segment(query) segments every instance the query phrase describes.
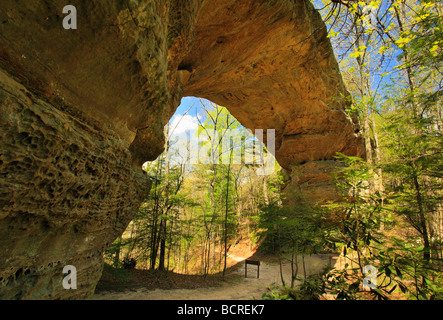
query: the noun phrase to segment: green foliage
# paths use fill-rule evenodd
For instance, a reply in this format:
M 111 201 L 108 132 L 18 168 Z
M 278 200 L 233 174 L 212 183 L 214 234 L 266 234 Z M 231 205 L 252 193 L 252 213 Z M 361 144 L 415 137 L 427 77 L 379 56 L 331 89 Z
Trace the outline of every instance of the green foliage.
M 328 278 L 338 299 L 359 299 L 370 296 L 379 299 L 387 299 L 399 294 L 414 299 L 432 299 L 440 295 L 441 281 L 438 275 L 441 270 L 443 232 L 441 228 L 443 176 L 442 133 L 443 33 L 443 18 L 441 1 L 427 0 L 377 0 L 352 2 L 342 1 L 332 2 L 326 1 L 314 2 L 319 6 L 328 25 L 330 37 L 341 65 L 345 82 L 352 95 L 352 108 L 360 111 L 359 119 L 369 164 L 354 158 L 342 156 L 338 159 L 346 164 L 346 170 L 341 174 L 338 185 L 342 193 L 342 202 L 329 204 L 329 211 L 338 219 L 327 231 L 327 246 L 342 248 L 348 262 L 345 269 L 332 271 Z M 378 268 L 377 289 L 366 293 L 361 291 L 364 265 L 370 263 Z
M 326 293 L 326 280 L 325 278 L 326 268 L 322 273 L 318 274 L 310 275 L 295 288 L 291 288 L 287 286 L 281 285 L 272 284 L 267 287 L 267 291 L 262 295 L 262 299 L 267 300 L 320 300 L 320 297 Z
M 371 297 L 375 299 L 387 300 L 399 291 L 413 299 L 434 299 L 441 296 L 442 283 L 439 275 L 441 271 L 441 264 L 438 260 L 430 262 L 423 253 L 427 252 L 425 245 L 417 245 L 414 239 L 401 239 L 394 236 L 386 237 L 383 232 L 382 223 L 384 228 L 394 228 L 397 222 L 391 212 L 402 215 L 402 211 L 398 211 L 398 201 L 405 201 L 400 195 L 381 197 L 379 192 L 372 193 L 368 192 L 367 181 L 371 178 L 367 163 L 358 158 L 339 155 L 339 159 L 347 164 L 338 176 L 341 181 L 337 184 L 342 190 L 342 201 L 329 204 L 328 208 L 336 217 L 336 223 L 329 226 L 326 241 L 342 248 L 343 257 L 347 260 L 344 268 L 331 270 L 326 276 L 328 289 L 339 299 L 353 300 Z M 368 265 L 374 266 L 378 272 L 376 278 L 376 287 L 366 292 L 362 286 L 365 276 L 364 267 Z
M 297 259 L 326 248 L 342 251 L 345 267 L 327 270 L 321 275 L 300 277 L 296 268 L 289 285 L 271 286 L 263 299 L 317 299 L 326 292 L 334 295 L 336 299 L 389 299 L 396 297 L 415 299 L 442 299 L 442 233 L 441 229 L 443 176 L 442 98 L 443 68 L 443 23 L 441 2 L 432 0 L 325 1 L 313 1 L 321 7 L 346 85 L 353 97 L 330 97 L 345 102 L 346 113 L 359 123 L 369 161 L 339 154 L 336 160 L 346 164 L 335 177 L 341 201 L 331 202 L 321 210 L 313 207 L 297 192 L 290 196 L 296 200 L 291 206 L 281 197 L 280 190 L 285 179 L 283 170 L 270 177 L 256 177 L 253 172 L 257 165 L 237 165 L 233 163 L 233 150 L 244 147 L 244 139 L 224 150 L 220 139 L 228 129 L 244 130 L 225 108 L 216 105 L 204 110 L 206 119 L 196 133 L 208 137 L 199 147 L 207 146 L 207 155 L 217 161 L 187 168 L 172 165 L 166 176 L 165 161 L 161 158 L 147 166 L 146 170 L 154 182 L 150 194 L 126 232 L 131 236 L 117 239 L 106 253 L 107 262 L 121 268 L 124 259 L 134 256 L 139 264 L 153 260 L 152 252 L 158 250 L 161 222 L 165 223 L 167 236 L 165 241 L 168 252 L 178 252 L 177 269 L 187 272 L 190 261 L 202 265 L 201 272 L 205 274 L 220 267 L 222 256 L 214 257 L 237 239 L 246 228 L 249 239 L 262 243 L 262 248 L 278 255 L 281 263 L 285 259 L 297 266 Z M 366 265 L 375 266 L 377 287 L 367 291 L 363 289 Z M 168 43 L 172 44 L 180 31 L 180 23 L 174 23 L 178 28 L 168 30 Z M 262 5 L 274 6 L 277 2 L 269 0 Z M 277 14 L 270 18 L 269 24 L 281 16 Z
M 261 231 L 260 236 L 264 241 L 262 245 L 262 249 L 267 249 L 273 252 L 279 252 L 283 254 L 289 253 L 306 254 L 317 252 L 319 248 L 320 227 L 319 220 L 322 218 L 304 201 L 292 206 L 283 206 L 280 204 L 272 203 L 263 207 L 258 226 Z
M 104 255 L 105 262 L 111 266 L 115 268 L 122 268 L 123 266 L 122 262 L 120 260 L 118 255 L 119 255 L 121 250 L 122 244 L 121 238 L 117 238 L 108 248 L 105 252 Z
M 328 230 L 329 236 L 333 239 L 338 239 L 345 245 L 345 249 L 350 248 L 358 252 L 364 250 L 370 250 L 369 245 L 377 236 L 382 220 L 381 214 L 383 199 L 380 192 L 370 193 L 369 188 L 369 182 L 373 177 L 373 172 L 370 171 L 370 165 L 360 158 L 338 154 L 337 159 L 345 164 L 345 167 L 336 173 L 337 187 L 342 200 L 338 202 L 330 202 L 324 206 L 336 216 L 336 224 L 331 225 Z M 384 219 L 385 223 L 390 221 Z M 331 242 L 332 246 L 335 243 Z
M 296 300 L 295 290 L 284 286 L 277 285 L 274 283 L 267 287 L 267 291 L 262 295 L 262 299 L 267 300 Z
M 215 158 L 213 162 L 188 165 L 184 159 L 174 153 L 174 141 L 168 141 L 169 151 L 161 155 L 157 160 L 144 165 L 144 169 L 153 182 L 148 198 L 143 203 L 122 237 L 112 245 L 105 254 L 108 262 L 118 267 L 131 266 L 131 259 L 136 259 L 138 268 L 160 268 L 161 260 L 165 269 L 188 273 L 199 273 L 206 274 L 220 271 L 224 264 L 224 251 L 246 236 L 254 243 L 259 242 L 255 232 L 261 205 L 268 199 L 272 200 L 278 198 L 281 177 L 273 176 L 257 176 L 255 170 L 261 165 L 253 164 L 238 164 L 234 163 L 234 150 L 244 147 L 245 139 L 234 139 L 228 148 L 223 147 L 221 138 L 230 130 L 236 130 L 247 139 L 252 139 L 226 109 L 220 106 L 202 106 L 206 121 L 200 124 L 197 134 L 207 138 L 200 147 L 206 147 L 207 155 Z
M 341 201 L 328 203 L 325 207 L 335 216 L 335 223 L 329 225 L 325 241 L 331 245 L 342 249 L 342 253 L 347 262 L 344 269 L 329 272 L 326 279 L 337 299 L 345 299 L 350 300 L 357 299 L 358 294 L 362 291 L 361 287 L 364 274 L 363 270 L 365 265 L 373 265 L 377 247 L 381 242 L 379 231 L 381 220 L 382 201 L 380 193 L 370 194 L 368 181 L 372 178 L 368 164 L 360 158 L 347 156 L 340 154 L 336 158 L 345 163 L 345 167 L 336 174 L 337 186 L 341 194 Z
M 326 267 L 321 274 L 314 274 L 307 277 L 297 288 L 296 292 L 297 300 L 320 300 L 320 297 L 326 293 L 326 280 L 325 276 L 330 267 Z
M 402 239 L 393 237 L 389 246 L 385 248 L 378 253 L 378 257 L 380 264 L 381 275 L 385 278 L 383 283 L 397 283 L 390 290 L 399 290 L 403 293 L 408 294 L 409 299 L 424 300 L 442 299 L 443 283 L 441 277 L 441 265 L 438 261 L 430 262 L 423 258 L 424 246 L 416 243 L 407 243 Z

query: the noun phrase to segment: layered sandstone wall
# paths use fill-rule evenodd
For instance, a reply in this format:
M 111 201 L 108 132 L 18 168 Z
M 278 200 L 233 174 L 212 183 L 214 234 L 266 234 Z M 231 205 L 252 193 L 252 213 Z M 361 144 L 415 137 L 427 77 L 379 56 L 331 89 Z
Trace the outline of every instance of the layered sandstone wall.
M 34 96 L 4 73 L 0 71 L 0 135 L 2 139 L 0 161 L 0 249 L 0 296 L 4 299 L 70 298 L 83 297 L 91 293 L 101 274 L 103 248 L 113 242 L 124 230 L 149 190 L 150 182 L 140 169 L 136 170 L 131 166 L 131 156 L 120 137 L 113 132 L 84 122 L 56 108 Z M 77 267 L 78 290 L 66 290 L 62 287 L 63 269 L 67 264 Z

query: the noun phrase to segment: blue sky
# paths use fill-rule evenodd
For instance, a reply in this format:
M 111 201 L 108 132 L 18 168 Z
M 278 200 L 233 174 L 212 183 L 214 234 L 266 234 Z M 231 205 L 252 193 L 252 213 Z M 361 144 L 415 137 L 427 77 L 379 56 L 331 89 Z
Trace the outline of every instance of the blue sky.
M 202 103 L 207 110 L 212 110 L 213 103 L 208 100 L 195 97 L 184 97 L 176 111 L 169 121 L 169 141 L 171 141 L 170 147 L 171 163 L 180 164 L 181 161 L 187 160 L 194 164 L 198 163 L 199 159 L 202 155 L 202 151 L 199 151 L 198 142 L 207 140 L 204 132 L 202 136 L 196 136 L 195 133 L 198 128 L 199 123 L 203 123 L 206 119 L 205 115 L 206 113 L 202 107 Z M 269 158 L 265 156 L 268 166 L 266 170 L 274 169 L 275 158 L 273 157 Z M 240 130 L 239 134 L 246 134 L 245 138 L 249 139 L 257 140 L 254 136 L 244 132 L 240 132 L 244 127 L 240 126 L 234 130 Z M 191 157 L 188 159 L 188 154 Z
M 178 107 L 176 111 L 169 121 L 170 125 L 170 130 L 174 130 L 174 136 L 185 136 L 188 129 L 191 134 L 196 130 L 199 122 L 197 116 L 202 124 L 206 119 L 206 115 L 202 108 L 203 103 L 207 110 L 212 110 L 212 102 L 206 99 L 195 97 L 188 96 L 182 98 L 181 103 Z
M 197 106 L 201 104 L 200 103 L 199 99 L 195 97 L 183 97 L 181 101 L 181 103 L 177 109 L 174 115 L 182 115 L 192 106 L 191 110 L 189 110 L 187 114 L 189 114 L 195 116 L 197 108 Z
M 198 124 L 197 115 L 199 111 L 201 103 L 199 98 L 194 97 L 182 97 L 181 103 L 178 107 L 176 111 L 169 121 L 170 129 L 170 134 L 173 134 L 175 136 L 186 136 L 186 131 L 190 131 L 191 135 L 197 128 Z

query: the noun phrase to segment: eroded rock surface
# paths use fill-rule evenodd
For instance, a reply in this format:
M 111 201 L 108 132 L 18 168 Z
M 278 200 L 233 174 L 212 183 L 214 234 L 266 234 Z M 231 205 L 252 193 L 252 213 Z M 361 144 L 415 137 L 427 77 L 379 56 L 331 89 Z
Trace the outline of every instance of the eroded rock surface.
M 274 0 L 270 1 L 174 0 L 106 1 L 73 0 L 69 3 L 77 7 L 78 30 L 64 30 L 62 25 L 64 1 L 2 0 L 0 15 L 0 207 L 0 297 L 4 299 L 40 298 L 45 299 L 84 298 L 92 292 L 101 274 L 103 250 L 124 230 L 149 190 L 150 182 L 140 169 L 144 161 L 153 160 L 161 153 L 164 142 L 163 127 L 172 115 L 183 96 L 192 95 L 209 99 L 228 108 L 241 123 L 251 129 L 276 129 L 276 156 L 281 165 L 288 170 L 302 163 L 302 174 L 296 178 L 316 200 L 322 197 L 322 189 L 329 188 L 325 174 L 336 166 L 332 159 L 336 151 L 362 157 L 364 150 L 356 125 L 346 116 L 347 96 L 323 23 L 309 1 Z M 66 265 L 77 266 L 78 290 L 65 290 L 62 285 L 62 268 Z
M 2 298 L 49 298 L 82 297 L 91 292 L 101 273 L 103 247 L 111 243 L 125 229 L 150 187 L 150 183 L 142 173 L 132 167 L 130 153 L 115 133 L 82 121 L 27 93 L 26 89 L 14 81 L 5 78 L 5 74 L 0 72 L 0 134 L 2 138 L 0 165 L 0 195 L 1 199 L 0 226 L 0 271 L 1 281 L 0 294 Z M 63 268 L 66 264 L 77 267 L 78 290 L 60 290 L 63 276 Z

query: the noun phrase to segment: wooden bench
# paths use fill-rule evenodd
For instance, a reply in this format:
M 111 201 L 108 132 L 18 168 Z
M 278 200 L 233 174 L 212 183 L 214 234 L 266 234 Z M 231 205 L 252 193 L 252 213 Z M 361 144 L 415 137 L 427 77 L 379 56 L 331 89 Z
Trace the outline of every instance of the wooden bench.
M 247 278 L 247 265 L 249 264 L 258 266 L 257 267 L 257 278 L 259 278 L 259 273 L 260 261 L 258 261 L 246 259 L 245 262 L 245 278 Z

